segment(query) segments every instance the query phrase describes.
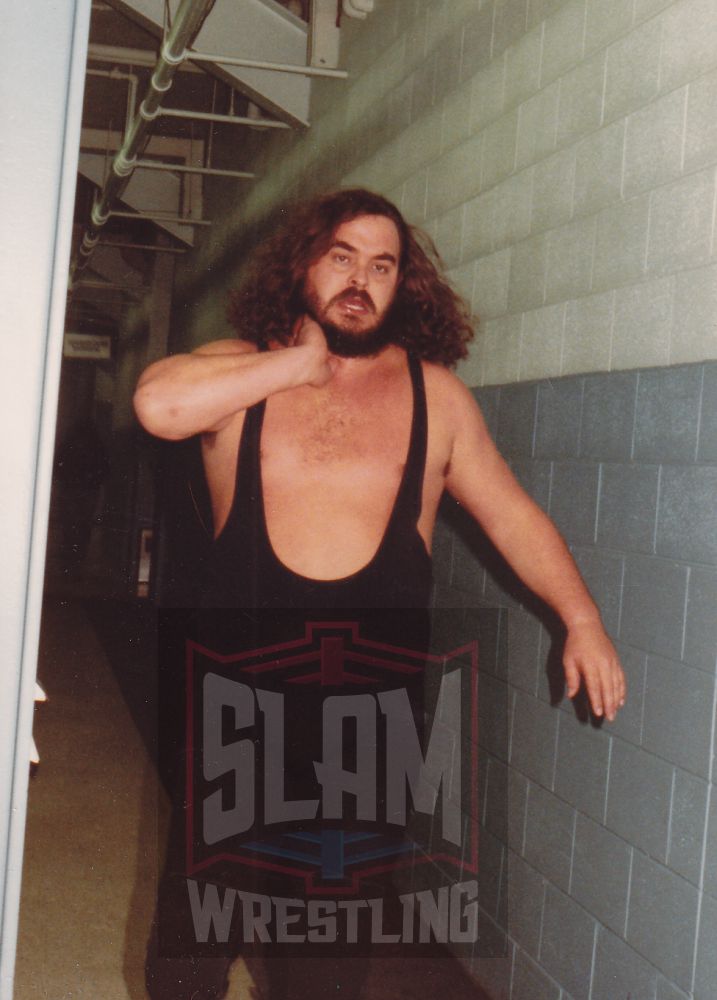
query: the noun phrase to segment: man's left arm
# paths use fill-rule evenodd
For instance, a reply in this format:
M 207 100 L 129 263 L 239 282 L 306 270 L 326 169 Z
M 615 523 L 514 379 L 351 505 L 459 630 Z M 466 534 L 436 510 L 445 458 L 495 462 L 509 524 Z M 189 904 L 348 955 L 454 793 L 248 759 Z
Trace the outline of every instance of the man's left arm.
M 583 678 L 594 713 L 612 720 L 624 702 L 626 691 L 625 678 L 616 652 L 604 629 L 599 612 L 564 541 L 552 521 L 520 486 L 494 445 L 478 407 L 469 392 L 456 381 L 452 386 L 450 411 L 454 420 L 453 440 L 445 487 L 474 517 L 522 581 L 557 612 L 567 629 L 563 658 L 568 697 L 576 696 Z

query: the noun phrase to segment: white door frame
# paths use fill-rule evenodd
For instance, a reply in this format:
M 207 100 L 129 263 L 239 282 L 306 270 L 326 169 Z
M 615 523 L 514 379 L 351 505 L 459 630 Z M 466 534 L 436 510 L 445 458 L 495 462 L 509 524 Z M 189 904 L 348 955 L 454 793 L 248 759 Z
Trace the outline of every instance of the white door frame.
M 0 139 L 0 216 L 4 235 L 0 244 L 0 491 L 0 690 L 0 1000 L 12 999 L 24 837 L 31 733 L 58 390 L 91 0 L 64 0 L 54 3 L 5 3 L 0 48 L 0 92 L 4 111 Z

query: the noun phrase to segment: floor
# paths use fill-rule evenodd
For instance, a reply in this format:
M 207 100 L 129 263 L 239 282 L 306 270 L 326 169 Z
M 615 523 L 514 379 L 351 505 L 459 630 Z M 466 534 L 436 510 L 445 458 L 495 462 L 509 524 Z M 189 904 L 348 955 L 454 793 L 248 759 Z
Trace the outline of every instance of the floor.
M 15 1000 L 144 1000 L 143 969 L 144 951 L 152 914 L 158 852 L 164 833 L 167 809 L 153 760 L 154 686 L 146 681 L 152 671 L 153 646 L 146 611 L 115 601 L 83 600 L 83 586 L 58 587 L 46 601 L 38 674 L 49 700 L 36 708 L 35 735 L 42 761 L 30 784 L 16 979 Z M 459 963 L 450 958 L 373 961 L 364 990 L 364 1000 L 382 1000 L 450 995 L 455 1000 L 490 1000 L 467 977 Z M 235 963 L 228 1000 L 266 1000 L 265 978 L 259 961 Z

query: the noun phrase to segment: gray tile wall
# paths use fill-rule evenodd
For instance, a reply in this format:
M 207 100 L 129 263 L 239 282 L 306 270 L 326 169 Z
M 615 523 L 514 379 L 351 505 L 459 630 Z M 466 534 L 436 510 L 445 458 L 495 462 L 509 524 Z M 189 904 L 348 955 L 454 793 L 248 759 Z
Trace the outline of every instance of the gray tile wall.
M 438 529 L 437 604 L 442 606 L 501 605 L 497 662 L 493 653 L 480 686 L 480 719 L 490 722 L 480 736 L 487 783 L 484 822 L 491 839 L 482 863 L 501 867 L 489 894 L 493 916 L 507 912 L 510 969 L 497 994 L 516 1000 L 539 998 L 607 1000 L 716 999 L 717 993 L 717 800 L 713 788 L 717 646 L 717 477 L 715 435 L 717 424 L 717 362 L 570 378 L 474 390 L 500 446 L 522 484 L 553 517 L 567 539 L 618 647 L 629 680 L 628 704 L 614 724 L 597 725 L 562 695 L 555 622 L 527 596 L 479 534 L 470 531 L 450 504 Z

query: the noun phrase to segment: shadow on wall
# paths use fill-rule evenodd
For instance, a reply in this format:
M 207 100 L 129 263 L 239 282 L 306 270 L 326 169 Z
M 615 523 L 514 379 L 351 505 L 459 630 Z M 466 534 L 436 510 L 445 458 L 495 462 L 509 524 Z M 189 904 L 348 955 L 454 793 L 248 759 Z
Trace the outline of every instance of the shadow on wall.
M 562 663 L 562 655 L 565 637 L 565 628 L 557 615 L 529 589 L 518 578 L 479 525 L 450 496 L 445 496 L 440 506 L 440 517 L 443 523 L 454 535 L 462 547 L 485 571 L 496 589 L 500 590 L 507 599 L 500 602 L 520 606 L 538 621 L 550 638 L 550 647 L 542 665 L 545 672 L 552 706 L 558 706 L 565 698 L 565 678 Z M 582 724 L 589 722 L 598 729 L 604 722 L 591 714 L 586 691 L 582 690 L 573 700 L 575 714 Z M 483 598 L 480 603 L 491 603 Z

